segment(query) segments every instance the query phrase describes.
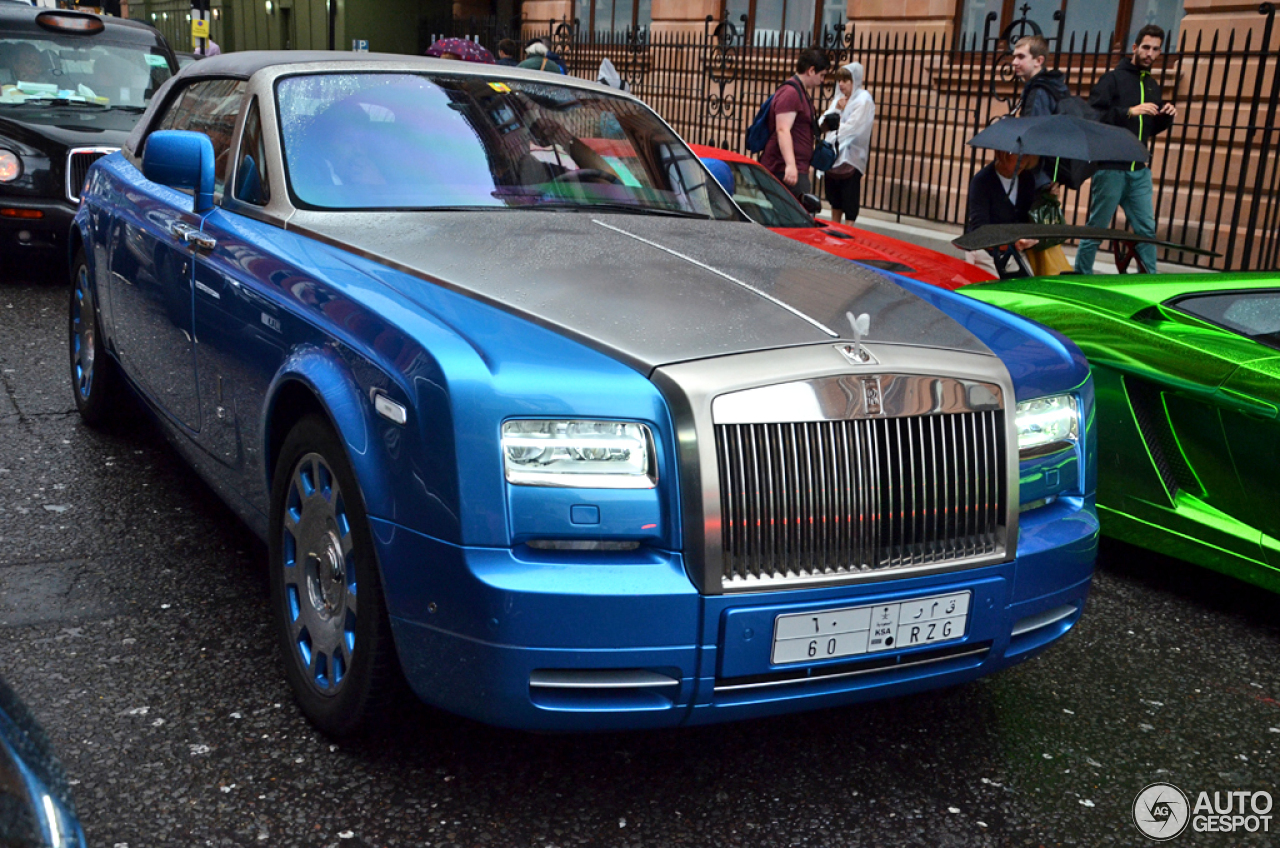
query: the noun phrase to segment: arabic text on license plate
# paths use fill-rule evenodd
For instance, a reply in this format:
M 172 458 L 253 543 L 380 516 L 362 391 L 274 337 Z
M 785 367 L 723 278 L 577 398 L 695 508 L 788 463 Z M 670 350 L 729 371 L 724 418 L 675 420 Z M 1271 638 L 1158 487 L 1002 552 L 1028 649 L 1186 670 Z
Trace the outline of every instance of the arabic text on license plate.
M 971 592 L 965 591 L 900 602 L 781 615 L 775 619 L 772 659 L 773 664 L 808 662 L 959 640 L 965 635 Z

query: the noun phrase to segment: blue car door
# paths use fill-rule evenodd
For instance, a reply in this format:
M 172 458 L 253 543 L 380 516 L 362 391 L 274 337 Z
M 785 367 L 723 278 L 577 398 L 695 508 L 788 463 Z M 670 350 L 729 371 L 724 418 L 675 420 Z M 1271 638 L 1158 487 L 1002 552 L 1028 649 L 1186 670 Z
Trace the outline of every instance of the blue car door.
M 209 247 L 198 255 L 195 267 L 195 324 L 199 339 L 197 359 L 206 426 L 198 438 L 205 450 L 224 467 L 223 473 L 242 477 L 240 493 L 256 503 L 265 504 L 260 467 L 250 460 L 258 440 L 258 411 L 264 408 L 268 387 L 286 353 L 283 312 L 271 289 L 284 265 L 270 253 L 259 230 L 274 228 L 217 208 L 204 220 L 203 241 Z
M 119 355 L 128 373 L 138 382 L 157 407 L 194 432 L 201 426 L 195 371 L 195 345 L 192 296 L 193 248 L 185 239 L 188 233 L 199 230 L 201 220 L 191 212 L 191 196 L 138 177 L 137 185 L 129 187 L 132 203 L 117 206 L 117 226 L 113 228 L 108 277 L 114 320 L 114 337 Z
M 205 427 L 198 436 L 199 443 L 218 466 L 209 470 L 223 479 L 236 496 L 265 516 L 267 494 L 257 445 L 261 445 L 259 411 L 265 407 L 266 392 L 286 352 L 284 314 L 279 302 L 282 290 L 278 282 L 288 267 L 272 251 L 272 242 L 283 235 L 278 228 L 252 219 L 254 209 L 264 206 L 268 195 L 265 175 L 259 176 L 254 168 L 251 192 L 242 178 L 234 188 L 225 185 L 219 205 L 204 218 L 194 268 L 195 325 L 198 339 L 197 368 Z M 245 119 L 240 150 L 252 149 L 259 163 L 264 157 L 260 119 L 256 106 L 251 104 Z M 232 91 L 224 98 L 219 114 L 231 122 L 239 110 Z M 218 156 L 228 171 L 231 155 Z M 230 140 L 232 129 L 228 126 L 224 135 Z
M 115 333 L 122 360 L 157 405 L 196 434 L 210 424 L 210 410 L 203 411 L 197 356 L 200 340 L 195 317 L 198 267 L 201 257 L 215 248 L 211 240 L 201 234 L 204 216 L 194 215 L 192 194 L 152 183 L 139 174 L 130 192 L 134 202 L 120 205 L 120 225 L 110 259 L 112 307 L 116 307 Z M 221 193 L 230 146 L 245 87 L 244 80 L 206 79 L 195 82 L 169 96 L 163 113 L 151 130 L 185 130 L 205 133 L 212 142 L 215 165 L 215 197 Z

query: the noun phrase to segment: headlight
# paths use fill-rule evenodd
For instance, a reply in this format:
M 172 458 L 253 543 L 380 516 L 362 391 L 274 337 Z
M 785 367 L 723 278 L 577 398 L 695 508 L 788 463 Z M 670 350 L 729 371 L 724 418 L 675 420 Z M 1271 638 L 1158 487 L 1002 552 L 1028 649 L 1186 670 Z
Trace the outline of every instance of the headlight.
M 1017 403 L 1016 422 L 1020 458 L 1025 459 L 1047 454 L 1075 444 L 1078 440 L 1080 427 L 1077 401 L 1075 395 L 1065 394 Z
M 19 178 L 22 173 L 22 163 L 20 157 L 15 153 L 8 150 L 0 149 L 0 182 L 11 182 Z
M 652 435 L 644 424 L 603 421 L 566 420 L 515 420 L 502 424 L 502 443 L 506 480 L 518 485 L 596 488 L 652 488 L 657 484 Z

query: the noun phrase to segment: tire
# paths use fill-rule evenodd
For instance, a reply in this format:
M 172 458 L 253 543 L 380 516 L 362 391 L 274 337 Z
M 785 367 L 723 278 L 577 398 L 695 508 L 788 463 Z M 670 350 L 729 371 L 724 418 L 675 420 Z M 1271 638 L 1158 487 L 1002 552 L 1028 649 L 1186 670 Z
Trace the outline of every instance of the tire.
M 269 559 L 272 608 L 287 679 L 304 714 L 316 727 L 333 736 L 348 736 L 369 729 L 387 710 L 399 689 L 399 671 L 374 548 L 360 491 L 342 445 L 328 422 L 316 414 L 302 419 L 287 435 L 276 465 L 272 490 Z
M 84 252 L 77 252 L 72 266 L 70 300 L 68 318 L 70 376 L 77 409 L 82 419 L 91 427 L 102 428 L 112 420 L 117 410 L 124 388 L 118 365 L 106 351 L 100 327 L 95 291 L 91 283 Z

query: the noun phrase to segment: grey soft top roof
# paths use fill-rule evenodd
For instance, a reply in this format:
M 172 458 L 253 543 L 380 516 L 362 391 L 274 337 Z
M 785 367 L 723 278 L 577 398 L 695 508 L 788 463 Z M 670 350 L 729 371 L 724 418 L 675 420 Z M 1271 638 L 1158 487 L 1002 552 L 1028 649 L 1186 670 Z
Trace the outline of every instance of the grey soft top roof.
M 553 79 L 556 84 L 607 92 L 624 98 L 630 95 L 596 82 L 559 74 L 553 75 L 528 69 L 399 54 L 317 50 L 278 50 L 274 51 L 244 51 L 225 53 L 202 59 L 187 66 L 163 85 L 152 99 L 150 107 L 135 127 L 125 144 L 127 151 L 136 156 L 142 141 L 166 100 L 170 89 L 199 79 L 226 78 L 248 79 L 264 69 L 318 73 L 346 70 L 436 72 L 472 74 L 506 80 L 519 79 L 545 83 Z

